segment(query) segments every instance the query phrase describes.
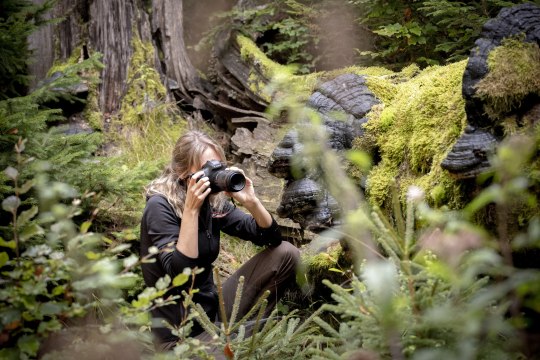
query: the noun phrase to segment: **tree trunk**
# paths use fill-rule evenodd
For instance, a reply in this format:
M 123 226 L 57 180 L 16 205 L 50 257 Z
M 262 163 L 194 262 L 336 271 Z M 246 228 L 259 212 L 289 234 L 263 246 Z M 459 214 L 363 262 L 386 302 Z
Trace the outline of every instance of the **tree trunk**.
M 150 9 L 145 9 L 141 0 L 58 0 L 53 16 L 65 19 L 53 28 L 43 29 L 30 39 L 35 49 L 36 59 L 43 59 L 31 71 L 36 77 L 36 82 L 44 78 L 53 61 L 63 62 L 74 55 L 84 59 L 96 51 L 103 54 L 102 62 L 105 66 L 101 74 L 101 83 L 98 90 L 99 106 L 102 114 L 115 114 L 119 109 L 126 91 L 128 69 L 133 52 L 132 39 L 137 35 L 144 43 L 151 42 L 155 50 L 155 68 L 161 76 L 164 84 L 185 111 L 192 112 L 205 112 L 203 117 L 212 118 L 223 128 L 229 128 L 230 119 L 246 116 L 260 116 L 267 104 L 259 95 L 249 89 L 248 82 L 253 66 L 241 58 L 239 47 L 234 36 L 227 30 L 219 34 L 213 54 L 212 68 L 208 77 L 211 81 L 203 80 L 189 58 L 184 38 L 184 16 L 191 16 L 184 13 L 183 0 L 153 0 Z M 262 82 L 267 81 L 263 76 L 258 76 Z M 43 0 L 32 0 L 37 3 Z
M 135 18 L 136 8 L 132 1 L 95 0 L 90 4 L 89 35 L 89 48 L 103 54 L 102 62 L 105 66 L 102 73 L 102 82 L 100 87 L 99 102 L 100 106 L 105 113 L 113 112 L 119 109 L 122 97 L 125 93 L 128 68 L 133 51 L 131 44 L 133 35 L 134 21 L 139 20 Z
M 28 39 L 29 50 L 30 48 L 35 56 L 33 61 L 29 66 L 28 72 L 35 76 L 30 82 L 29 86 L 31 90 L 35 88 L 40 80 L 44 78 L 53 64 L 54 59 L 53 38 L 52 33 L 53 29 L 52 25 L 47 25 L 32 33 Z M 43 4 L 45 0 L 33 0 L 33 4 Z M 47 19 L 50 19 L 50 14 L 47 14 Z
M 163 52 L 163 58 L 161 62 L 163 72 L 166 76 L 166 80 L 173 80 L 177 87 L 182 99 L 188 104 L 192 104 L 196 94 L 203 92 L 207 96 L 211 97 L 211 93 L 204 91 L 205 87 L 201 79 L 197 74 L 196 70 L 188 56 L 184 38 L 183 2 L 176 0 L 155 0 L 152 4 L 152 34 L 157 48 Z M 206 87 L 209 91 L 208 83 Z

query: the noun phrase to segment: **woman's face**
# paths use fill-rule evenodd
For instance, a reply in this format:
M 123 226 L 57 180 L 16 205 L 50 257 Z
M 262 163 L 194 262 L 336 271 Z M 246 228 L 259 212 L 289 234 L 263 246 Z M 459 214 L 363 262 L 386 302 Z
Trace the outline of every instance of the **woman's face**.
M 209 147 L 201 154 L 200 164 L 197 166 L 192 167 L 191 172 L 192 173 L 199 171 L 206 162 L 211 160 L 215 160 L 222 161 L 222 160 L 219 155 L 213 148 Z

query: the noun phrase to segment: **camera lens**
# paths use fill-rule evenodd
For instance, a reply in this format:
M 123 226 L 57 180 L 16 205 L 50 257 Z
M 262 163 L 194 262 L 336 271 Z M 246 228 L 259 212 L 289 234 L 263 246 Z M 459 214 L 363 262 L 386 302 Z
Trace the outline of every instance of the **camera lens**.
M 237 171 L 229 170 L 222 170 L 215 173 L 215 177 L 211 180 L 218 191 L 223 191 L 236 192 L 240 191 L 244 188 L 245 184 L 245 178 L 243 174 Z
M 245 186 L 245 176 L 238 172 L 234 172 L 232 175 L 231 173 L 227 182 L 227 187 L 228 191 L 235 192 L 241 191 Z

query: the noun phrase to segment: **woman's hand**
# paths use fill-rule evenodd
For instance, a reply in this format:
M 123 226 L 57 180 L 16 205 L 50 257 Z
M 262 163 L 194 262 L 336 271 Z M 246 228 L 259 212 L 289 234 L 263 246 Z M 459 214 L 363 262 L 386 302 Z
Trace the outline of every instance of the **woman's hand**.
M 272 222 L 272 217 L 264 207 L 258 198 L 256 197 L 254 189 L 252 180 L 247 177 L 246 178 L 245 188 L 238 192 L 226 192 L 226 194 L 232 198 L 237 201 L 249 211 L 254 218 L 257 224 L 262 228 L 267 228 L 271 226 Z M 245 177 L 244 171 L 236 167 L 232 167 L 228 170 L 235 170 L 241 172 Z
M 188 182 L 187 187 L 186 197 L 184 207 L 184 211 L 192 211 L 198 213 L 204 201 L 211 191 L 210 185 L 209 178 L 205 176 L 203 171 L 199 171 L 194 174 L 191 177 Z
M 235 167 L 231 167 L 226 170 L 231 170 L 238 171 L 243 174 L 246 180 L 245 186 L 241 191 L 237 192 L 225 192 L 226 195 L 232 198 L 244 206 L 249 207 L 250 204 L 256 202 L 257 200 L 254 189 L 252 180 L 247 177 L 242 169 Z

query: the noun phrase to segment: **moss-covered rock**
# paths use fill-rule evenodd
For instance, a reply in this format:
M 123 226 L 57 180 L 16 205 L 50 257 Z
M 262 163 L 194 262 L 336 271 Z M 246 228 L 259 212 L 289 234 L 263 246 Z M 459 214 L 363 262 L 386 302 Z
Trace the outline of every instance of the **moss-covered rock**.
M 424 189 L 430 201 L 436 205 L 458 206 L 461 202 L 460 185 L 441 168 L 440 164 L 464 128 L 466 120 L 464 104 L 461 94 L 461 82 L 466 62 L 463 61 L 442 67 L 431 67 L 419 72 L 417 68 L 411 67 L 397 76 L 372 76 L 369 80 L 375 94 L 385 100 L 384 104 L 374 108 L 369 115 L 369 120 L 366 126 L 366 139 L 356 139 L 355 148 L 370 151 L 369 146 L 376 146 L 381 161 L 370 172 L 367 177 L 366 188 L 369 201 L 375 205 L 383 207 L 389 206 L 391 187 L 396 185 L 403 196 L 410 185 L 416 185 Z
M 321 252 L 314 254 L 307 251 L 302 251 L 301 262 L 301 267 L 303 270 L 297 275 L 297 282 L 300 284 L 305 284 L 313 296 L 330 299 L 330 291 L 322 282 L 325 278 L 333 283 L 340 284 L 347 281 L 351 275 L 351 264 L 350 254 L 344 251 L 341 245 L 338 243 Z
M 519 108 L 525 98 L 531 94 L 540 95 L 540 49 L 537 43 L 525 42 L 520 37 L 513 37 L 503 40 L 501 46 L 496 47 L 489 53 L 488 60 L 489 73 L 476 85 L 477 91 L 476 95 L 484 101 L 487 114 L 494 120 L 500 120 L 508 113 Z

